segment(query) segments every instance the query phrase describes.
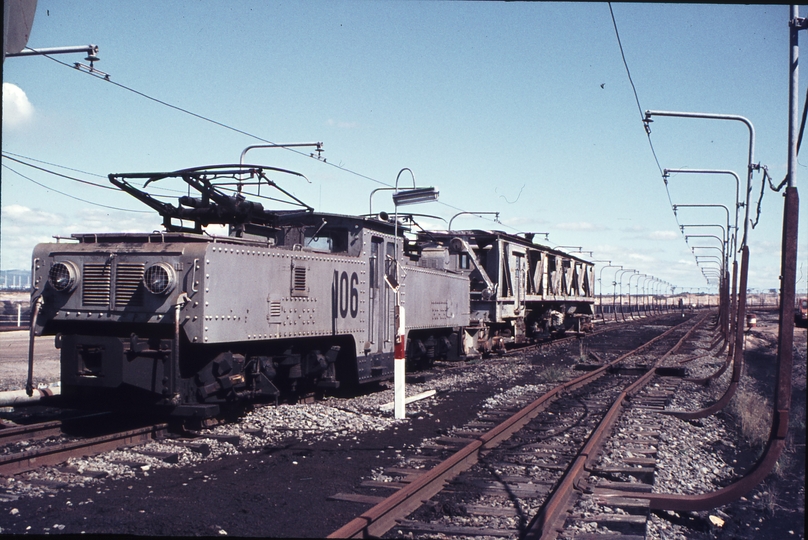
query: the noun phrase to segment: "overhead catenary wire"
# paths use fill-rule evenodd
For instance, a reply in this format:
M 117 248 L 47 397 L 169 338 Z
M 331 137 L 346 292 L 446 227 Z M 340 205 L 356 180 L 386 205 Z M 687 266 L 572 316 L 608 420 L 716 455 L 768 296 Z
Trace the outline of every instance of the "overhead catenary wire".
M 754 229 L 758 224 L 762 210 L 762 202 L 764 195 L 767 182 L 771 190 L 779 193 L 788 182 L 789 176 L 787 173 L 779 186 L 774 186 L 771 175 L 768 172 L 767 167 L 761 166 L 763 173 L 761 181 L 761 189 L 757 205 L 755 221 L 750 225 Z M 796 149 L 797 156 L 799 156 L 800 149 L 806 123 L 806 116 L 808 116 L 808 89 L 806 89 L 806 98 L 804 102 Z
M 92 69 L 84 70 L 79 69 L 80 72 L 109 83 L 117 87 L 154 102 L 180 112 L 231 131 L 238 133 L 267 144 L 278 144 L 274 142 L 254 134 L 181 107 L 167 102 L 113 80 L 109 74 L 100 75 Z M 280 145 L 279 147 L 304 157 L 314 159 L 323 164 L 337 169 L 346 173 L 386 187 L 393 187 L 393 183 L 388 183 L 345 167 L 311 155 L 299 150 Z M 72 70 L 76 70 L 77 66 L 72 65 L 46 54 L 41 54 L 46 58 Z M 463 209 L 442 201 L 437 201 L 438 204 L 455 211 L 463 211 Z M 518 229 L 505 224 L 500 224 L 504 227 L 515 231 Z
M 674 207 L 668 183 L 667 177 L 660 163 L 651 138 L 651 132 L 649 124 L 645 117 L 644 110 L 641 105 L 638 93 L 630 71 L 623 47 L 611 2 L 608 3 L 611 17 L 616 38 L 620 51 L 622 60 L 633 92 L 640 116 L 652 155 L 664 183 L 666 194 L 678 228 L 682 231 L 683 238 L 685 236 Z
M 52 166 L 67 170 L 101 178 L 107 178 L 107 176 L 102 174 L 94 173 L 50 162 L 45 161 L 15 153 L 5 150 L 3 154 L 43 164 Z
M 254 134 L 181 107 L 162 100 L 123 84 L 115 81 L 107 74 L 100 76 L 96 74 L 91 70 L 86 71 L 78 70 L 81 72 L 107 82 L 115 86 L 149 100 L 172 109 L 213 124 L 223 128 L 246 136 L 255 140 L 269 144 L 278 144 L 274 142 Z M 382 181 L 333 163 L 318 158 L 299 150 L 279 145 L 279 147 L 302 156 L 311 158 L 342 171 L 365 179 L 384 186 L 392 187 L 392 185 Z M 52 56 L 45 54 L 41 55 L 55 62 L 71 69 L 77 68 Z
M 638 93 L 630 71 L 620 37 L 616 19 L 612 8 L 611 1 L 608 5 L 617 41 L 620 51 L 622 60 L 627 73 L 628 79 L 632 88 L 636 103 L 639 111 L 640 117 L 645 129 L 651 151 L 661 175 L 663 172 L 655 151 L 650 135 L 650 129 L 645 121 L 644 111 L 640 103 Z
M 80 183 L 91 186 L 118 192 L 118 189 L 114 187 L 89 181 L 66 175 L 31 164 L 12 157 L 5 152 L 3 152 L 2 157 L 28 167 L 36 169 L 44 172 Z
M 87 200 L 58 190 L 36 181 L 3 163 L 2 167 L 31 182 L 41 187 L 72 199 L 92 205 L 114 210 L 134 213 L 151 214 L 151 212 L 147 211 L 135 210 L 111 206 Z M 107 187 L 94 184 L 97 187 Z

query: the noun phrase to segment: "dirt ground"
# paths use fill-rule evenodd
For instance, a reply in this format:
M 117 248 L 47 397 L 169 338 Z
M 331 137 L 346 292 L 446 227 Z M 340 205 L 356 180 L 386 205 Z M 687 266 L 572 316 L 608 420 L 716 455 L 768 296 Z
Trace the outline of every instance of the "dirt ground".
M 723 529 L 715 535 L 719 538 L 756 540 L 769 539 L 805 538 L 804 518 L 805 514 L 806 400 L 806 351 L 808 344 L 808 331 L 804 328 L 795 328 L 792 379 L 792 397 L 789 418 L 789 431 L 785 450 L 778 463 L 778 467 L 764 481 L 742 499 L 722 508 L 729 517 Z M 776 374 L 777 341 L 779 328 L 777 311 L 772 310 L 756 310 L 757 325 L 747 331 L 744 358 L 745 368 L 742 377 L 749 377 L 758 393 L 767 399 L 770 409 L 772 404 Z M 733 457 L 740 463 L 744 460 L 751 464 L 756 461 L 762 450 L 741 440 L 738 446 L 739 454 Z M 737 421 L 724 411 L 717 414 L 727 415 L 730 422 Z
M 23 389 L 27 380 L 28 368 L 28 360 L 29 334 L 27 330 L 0 331 L 0 391 Z M 60 351 L 55 348 L 53 335 L 35 338 L 34 353 L 34 384 L 51 384 L 60 380 L 59 355 Z

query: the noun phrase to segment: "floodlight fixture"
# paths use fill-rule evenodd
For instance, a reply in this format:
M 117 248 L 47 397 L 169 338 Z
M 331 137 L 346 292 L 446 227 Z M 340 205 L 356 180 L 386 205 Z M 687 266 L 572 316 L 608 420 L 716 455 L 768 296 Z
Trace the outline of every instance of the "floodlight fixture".
M 393 194 L 393 201 L 396 206 L 400 206 L 412 204 L 424 203 L 438 200 L 439 192 L 435 187 L 424 187 L 398 191 Z

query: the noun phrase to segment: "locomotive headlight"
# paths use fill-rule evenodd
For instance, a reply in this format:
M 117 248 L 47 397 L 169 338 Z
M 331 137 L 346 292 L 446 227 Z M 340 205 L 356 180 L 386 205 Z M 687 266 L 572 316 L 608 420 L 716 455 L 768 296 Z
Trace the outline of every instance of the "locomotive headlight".
M 76 265 L 68 261 L 62 262 L 55 262 L 51 267 L 48 274 L 48 281 L 53 288 L 60 292 L 70 292 L 76 287 L 79 277 L 79 272 Z
M 172 290 L 176 281 L 176 275 L 174 269 L 168 264 L 162 262 L 153 265 L 146 269 L 143 279 L 145 287 L 152 293 L 156 295 L 166 294 Z

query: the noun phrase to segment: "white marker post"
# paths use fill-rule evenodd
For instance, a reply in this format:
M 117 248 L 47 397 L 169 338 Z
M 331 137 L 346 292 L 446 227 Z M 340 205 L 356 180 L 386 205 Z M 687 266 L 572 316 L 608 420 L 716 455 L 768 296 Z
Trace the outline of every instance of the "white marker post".
M 397 175 L 393 200 L 395 208 L 394 228 L 395 248 L 394 262 L 395 266 L 395 286 L 389 283 L 395 294 L 395 313 L 394 328 L 395 332 L 394 345 L 394 418 L 399 419 L 405 419 L 405 377 L 406 351 L 405 310 L 400 304 L 399 288 L 401 283 L 399 273 L 399 254 L 398 247 L 400 240 L 398 233 L 398 207 L 402 205 L 423 203 L 438 200 L 439 191 L 433 187 L 417 188 L 414 175 L 409 168 L 402 168 Z M 398 191 L 399 178 L 405 170 L 411 173 L 413 181 L 413 189 Z
M 405 370 L 406 360 L 405 311 L 404 307 L 400 305 L 396 305 L 395 310 L 395 322 L 396 330 L 394 352 L 394 417 L 397 419 L 404 419 L 406 415 L 405 412 Z

